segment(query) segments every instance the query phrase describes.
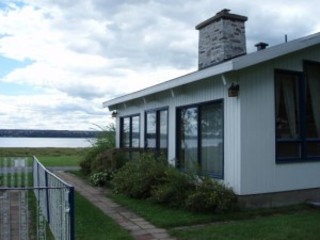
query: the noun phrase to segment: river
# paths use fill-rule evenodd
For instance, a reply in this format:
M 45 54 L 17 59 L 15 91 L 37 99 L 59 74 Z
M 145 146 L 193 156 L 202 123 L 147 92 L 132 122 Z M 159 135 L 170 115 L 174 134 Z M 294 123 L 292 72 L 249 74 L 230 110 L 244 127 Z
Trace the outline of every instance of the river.
M 22 148 L 26 147 L 35 148 L 54 147 L 59 148 L 80 148 L 89 147 L 93 144 L 91 144 L 94 140 L 95 139 L 79 138 L 31 138 L 9 137 L 0 137 L 0 148 L 10 147 L 15 148 Z

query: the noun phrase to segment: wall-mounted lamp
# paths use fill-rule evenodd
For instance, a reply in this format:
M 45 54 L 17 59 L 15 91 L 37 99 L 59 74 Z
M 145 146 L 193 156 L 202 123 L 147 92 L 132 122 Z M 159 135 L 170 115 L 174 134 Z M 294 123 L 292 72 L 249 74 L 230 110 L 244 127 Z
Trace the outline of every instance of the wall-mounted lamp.
M 237 97 L 239 94 L 239 84 L 232 83 L 228 89 L 228 96 L 231 97 Z
M 113 111 L 111 115 L 114 119 L 117 115 L 117 111 Z

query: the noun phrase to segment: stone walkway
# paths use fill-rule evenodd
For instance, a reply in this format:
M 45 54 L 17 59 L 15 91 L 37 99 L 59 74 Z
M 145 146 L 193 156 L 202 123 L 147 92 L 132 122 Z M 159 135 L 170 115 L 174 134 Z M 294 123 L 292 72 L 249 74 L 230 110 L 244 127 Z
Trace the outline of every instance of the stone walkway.
M 137 240 L 173 240 L 176 238 L 172 238 L 165 229 L 158 228 L 136 214 L 117 204 L 107 197 L 108 191 L 102 188 L 97 188 L 92 186 L 83 180 L 71 174 L 59 171 L 54 173 L 67 182 L 75 187 L 75 190 L 90 201 L 119 224 L 121 226 L 130 232 L 133 237 Z

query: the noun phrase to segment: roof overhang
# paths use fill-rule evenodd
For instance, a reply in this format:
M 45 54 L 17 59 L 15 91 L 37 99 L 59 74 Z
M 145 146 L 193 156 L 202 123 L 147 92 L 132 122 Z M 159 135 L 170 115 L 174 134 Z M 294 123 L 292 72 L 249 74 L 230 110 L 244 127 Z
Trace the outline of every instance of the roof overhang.
M 167 81 L 144 89 L 139 91 L 135 92 L 103 102 L 103 108 L 109 107 L 109 110 L 113 110 L 116 105 L 154 94 L 160 92 L 168 90 L 204 79 L 210 77 L 216 76 L 217 75 L 239 70 L 261 63 L 274 59 L 278 57 L 304 49 L 315 45 L 320 44 L 320 33 L 314 34 L 285 43 L 270 47 L 260 51 L 255 52 L 232 59 L 227 61 L 201 70 Z

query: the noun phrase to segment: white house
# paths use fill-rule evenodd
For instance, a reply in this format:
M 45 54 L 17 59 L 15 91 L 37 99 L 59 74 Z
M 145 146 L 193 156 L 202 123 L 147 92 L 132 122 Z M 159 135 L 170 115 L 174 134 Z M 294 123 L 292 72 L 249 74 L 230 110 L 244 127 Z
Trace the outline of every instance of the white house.
M 257 52 L 246 54 L 245 25 L 246 17 L 234 14 L 225 9 L 195 27 L 199 32 L 199 71 L 120 97 L 104 102 L 103 106 L 116 113 L 117 135 L 117 148 L 149 148 L 166 151 L 169 162 L 181 169 L 188 168 L 199 165 L 202 172 L 222 181 L 233 189 L 243 204 L 248 206 L 261 205 L 270 206 L 296 203 L 308 200 L 320 200 L 320 33 L 311 35 L 275 46 L 269 47 L 264 43 L 257 44 Z

